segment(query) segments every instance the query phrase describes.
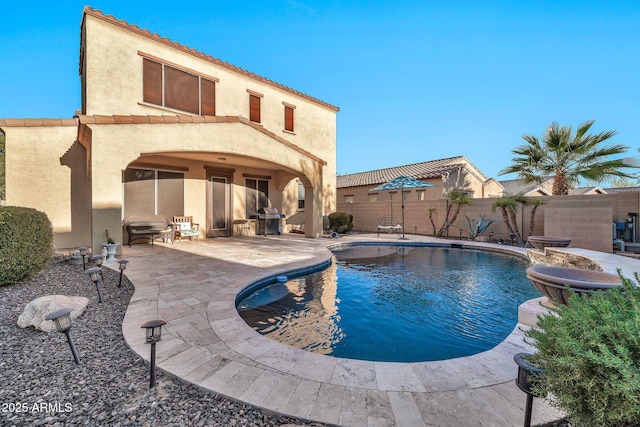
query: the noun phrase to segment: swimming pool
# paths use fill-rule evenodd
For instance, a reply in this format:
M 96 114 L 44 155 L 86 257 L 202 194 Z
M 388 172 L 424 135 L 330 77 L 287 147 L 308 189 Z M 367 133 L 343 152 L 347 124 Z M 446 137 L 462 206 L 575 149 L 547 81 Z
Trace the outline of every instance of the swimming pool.
M 441 360 L 471 355 L 493 348 L 509 335 L 517 323 L 517 308 L 524 301 L 541 296 L 526 277 L 527 260 L 510 255 L 458 248 L 368 245 L 352 246 L 335 250 L 332 264 L 321 271 L 267 285 L 240 295 L 237 305 L 238 311 L 247 324 L 262 334 L 279 342 L 305 350 L 345 358 L 379 361 L 409 362 Z

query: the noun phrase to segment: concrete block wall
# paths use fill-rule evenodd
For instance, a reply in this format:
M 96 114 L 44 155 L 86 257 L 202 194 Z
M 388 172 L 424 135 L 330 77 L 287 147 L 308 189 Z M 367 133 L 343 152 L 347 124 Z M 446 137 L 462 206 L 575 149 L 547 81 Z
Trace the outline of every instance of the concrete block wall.
M 546 208 L 544 211 L 544 236 L 566 237 L 572 239 L 570 247 L 584 248 L 609 253 L 613 253 L 612 238 L 612 222 L 613 212 L 611 208 L 591 208 L 587 209 L 575 208 Z
M 541 198 L 547 203 L 537 208 L 532 235 L 553 235 L 573 238 L 572 246 L 612 253 L 613 247 L 611 226 L 613 222 L 624 221 L 629 212 L 640 212 L 640 191 L 614 194 L 577 196 L 550 196 Z M 405 232 L 409 234 L 432 235 L 433 231 L 428 218 L 430 208 L 435 208 L 434 221 L 438 230 L 443 225 L 447 204 L 445 198 L 421 200 L 405 200 Z M 357 201 L 350 203 L 338 202 L 336 210 L 350 212 L 354 215 L 354 231 L 369 232 L 377 232 L 377 218 L 390 215 L 391 209 L 390 200 L 378 200 L 377 202 Z M 493 198 L 473 199 L 473 204 L 462 208 L 457 220 L 452 226 L 449 233 L 450 237 L 459 237 L 459 227 L 466 228 L 465 212 L 472 218 L 494 217 L 498 220 L 487 230 L 494 233 L 494 238 L 505 238 L 509 233 L 499 211 L 494 212 L 492 208 L 497 199 Z M 529 229 L 531 207 L 526 207 L 517 211 L 518 230 L 527 238 Z M 393 202 L 393 216 L 401 220 L 401 203 L 399 195 L 395 194 Z M 640 240 L 636 230 L 636 242 Z

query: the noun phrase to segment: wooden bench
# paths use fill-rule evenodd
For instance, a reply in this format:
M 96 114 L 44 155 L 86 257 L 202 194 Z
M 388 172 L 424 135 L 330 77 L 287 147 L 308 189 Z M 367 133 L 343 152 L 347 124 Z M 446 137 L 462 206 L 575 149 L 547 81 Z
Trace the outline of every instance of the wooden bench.
M 382 229 L 388 232 L 393 232 L 394 230 L 399 238 L 402 231 L 402 225 L 398 219 L 393 217 L 379 217 L 377 226 L 378 238 Z
M 131 215 L 124 219 L 123 224 L 127 232 L 128 238 L 128 243 L 130 247 L 133 242 L 140 240 L 150 240 L 152 245 L 155 239 L 162 238 L 165 242 L 167 238 L 172 238 L 174 230 L 171 220 L 163 215 L 152 215 Z

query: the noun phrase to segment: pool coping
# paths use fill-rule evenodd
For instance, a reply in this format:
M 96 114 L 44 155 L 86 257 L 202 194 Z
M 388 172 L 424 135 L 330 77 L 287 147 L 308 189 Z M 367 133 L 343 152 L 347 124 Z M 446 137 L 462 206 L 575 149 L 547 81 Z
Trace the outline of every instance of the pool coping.
M 266 275 L 241 282 L 229 282 L 215 290 L 206 305 L 206 325 L 199 325 L 203 330 L 209 328 L 218 341 L 208 346 L 188 341 L 180 331 L 185 317 L 167 319 L 166 335 L 158 346 L 158 368 L 207 390 L 262 407 L 268 410 L 322 423 L 360 426 L 375 424 L 372 420 L 386 420 L 379 425 L 426 425 L 431 414 L 425 409 L 445 405 L 452 396 L 468 396 L 486 401 L 489 395 L 497 400 L 484 409 L 480 407 L 464 408 L 483 414 L 480 419 L 512 420 L 522 406 L 523 394 L 512 385 L 515 375 L 514 353 L 534 351 L 532 347 L 523 342 L 525 324 L 519 323 L 505 340 L 492 349 L 472 356 L 433 362 L 376 362 L 339 358 L 311 353 L 281 344 L 261 335 L 245 324 L 235 309 L 236 296 L 241 289 L 255 282 L 277 274 L 286 274 L 287 269 L 275 267 Z M 139 329 L 143 319 L 162 318 L 161 311 L 168 302 L 164 288 L 173 279 L 165 275 L 153 278 L 153 260 L 145 258 L 149 248 L 134 248 L 124 255 L 135 257 L 137 262 L 130 262 L 126 273 L 136 289 L 123 323 L 123 333 L 129 346 L 145 360 L 149 360 L 149 350 Z M 298 267 L 307 268 L 330 259 L 331 253 L 328 248 L 345 244 L 389 244 L 393 246 L 415 245 L 471 248 L 495 251 L 526 257 L 526 249 L 473 242 L 446 241 L 412 237 L 413 242 L 400 242 L 366 236 L 355 236 L 341 242 L 301 240 L 295 244 L 316 246 L 321 249 Z M 541 402 L 533 417 L 538 422 L 547 422 L 558 418 L 561 414 Z M 205 243 L 181 247 L 179 256 L 188 257 L 204 247 Z M 578 251 L 583 256 L 593 255 L 603 266 L 605 271 L 613 269 L 606 257 Z M 455 414 L 445 411 L 440 417 L 455 419 Z M 640 271 L 640 261 L 634 260 L 634 271 Z M 441 423 L 437 425 L 455 425 L 460 420 Z M 191 286 L 199 292 L 203 290 L 194 282 Z M 342 396 L 339 405 L 335 400 L 337 395 Z M 371 399 L 381 400 L 372 404 Z

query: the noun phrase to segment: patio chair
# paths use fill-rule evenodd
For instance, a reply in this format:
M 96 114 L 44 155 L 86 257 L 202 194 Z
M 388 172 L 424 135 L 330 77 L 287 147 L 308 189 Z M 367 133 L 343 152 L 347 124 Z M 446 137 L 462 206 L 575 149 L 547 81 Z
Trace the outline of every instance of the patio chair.
M 192 241 L 194 236 L 198 242 L 200 233 L 198 223 L 193 223 L 193 216 L 174 216 L 173 219 L 174 237 L 173 241 L 177 240 L 181 243 L 182 238 L 187 237 Z

